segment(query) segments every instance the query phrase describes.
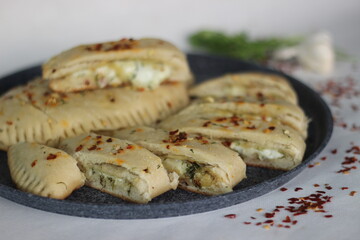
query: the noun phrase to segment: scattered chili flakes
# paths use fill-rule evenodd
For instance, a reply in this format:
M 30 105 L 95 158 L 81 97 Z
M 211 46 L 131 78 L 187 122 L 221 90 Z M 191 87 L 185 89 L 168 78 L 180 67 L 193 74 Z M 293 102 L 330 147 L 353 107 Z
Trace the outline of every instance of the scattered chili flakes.
M 341 187 L 341 190 L 347 190 L 349 188 L 347 187 Z
M 334 149 L 332 150 L 331 151 L 332 154 L 337 154 L 337 149 Z
M 130 144 L 127 144 L 129 145 L 125 148 L 131 150 L 135 149 L 135 146 Z
M 294 191 L 296 192 L 304 189 L 300 187 L 297 187 L 297 189 L 296 187 Z
M 332 218 L 334 216 L 332 215 L 324 215 L 325 218 Z
M 288 190 L 288 189 L 284 187 L 279 189 L 281 190 L 279 191 L 283 191 L 283 192 Z
M 324 161 L 328 158 L 325 156 L 319 159 L 323 160 L 321 161 Z
M 251 222 L 242 222 L 247 225 L 251 224 Z
M 224 216 L 225 218 L 234 219 L 238 216 L 235 214 L 228 214 Z
M 318 184 L 313 184 L 314 187 L 320 187 L 320 185 Z

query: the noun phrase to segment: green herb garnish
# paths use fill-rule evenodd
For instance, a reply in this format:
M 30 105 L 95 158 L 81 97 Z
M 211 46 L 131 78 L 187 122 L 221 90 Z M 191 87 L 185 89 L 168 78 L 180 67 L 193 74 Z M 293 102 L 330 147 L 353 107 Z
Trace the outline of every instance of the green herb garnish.
M 199 50 L 203 50 L 209 53 L 244 59 L 245 60 L 258 61 L 262 61 L 267 60 L 273 51 L 281 47 L 293 46 L 299 44 L 302 38 L 298 37 L 294 37 L 282 38 L 271 37 L 259 39 L 251 39 L 247 33 L 243 32 L 236 34 L 232 35 L 228 35 L 222 32 L 205 30 L 192 34 L 189 38 L 189 43 L 195 48 Z

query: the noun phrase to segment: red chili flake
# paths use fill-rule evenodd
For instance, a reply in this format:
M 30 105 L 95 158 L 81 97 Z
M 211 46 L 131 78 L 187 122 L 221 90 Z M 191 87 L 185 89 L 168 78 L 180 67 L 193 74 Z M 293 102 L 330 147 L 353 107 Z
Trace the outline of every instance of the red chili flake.
M 109 138 L 105 141 L 108 142 L 112 142 L 113 141 L 112 138 Z
M 126 148 L 126 149 L 133 150 L 135 147 L 133 145 L 129 144 L 128 145 Z
M 325 188 L 328 190 L 331 190 L 332 188 L 329 184 L 325 184 Z
M 277 227 L 281 228 L 285 225 L 282 224 L 278 224 Z
M 291 222 L 291 218 L 288 216 L 286 216 L 284 220 L 282 222 L 286 223 L 290 223 Z
M 300 187 L 299 187 L 295 188 L 295 190 L 296 192 L 304 189 Z
M 261 224 L 263 223 L 259 222 L 254 225 L 258 226 L 263 225 Z
M 359 160 L 355 157 L 345 157 L 344 159 L 346 160 L 341 163 L 341 164 L 346 165 L 355 163 Z
M 169 149 L 170 149 L 170 145 L 166 145 L 166 148 Z
M 230 141 L 224 141 L 222 142 L 221 142 L 224 146 L 229 147 L 230 147 L 231 143 Z
M 174 135 L 178 133 L 179 132 L 178 128 L 177 130 L 171 131 L 170 130 L 169 135 Z
M 204 127 L 208 127 L 211 123 L 211 121 L 207 121 L 201 126 Z
M 258 106 L 263 107 L 265 106 L 265 103 L 262 103 Z
M 79 145 L 75 150 L 75 152 L 77 152 L 83 149 L 83 145 Z
M 103 142 L 100 140 L 99 140 L 95 143 L 98 145 L 102 144 Z
M 173 132 L 170 132 L 169 136 L 169 140 L 166 141 L 172 143 L 173 143 L 180 145 L 180 143 L 186 141 L 187 139 L 187 133 L 185 132 L 178 132 L 178 130 L 175 131 L 177 132 L 173 131 Z M 176 133 L 178 134 L 175 134 L 173 133 L 175 132 Z
M 99 135 L 95 137 L 97 138 L 95 139 L 101 139 L 103 137 Z
M 227 118 L 223 117 L 215 119 L 216 122 L 222 122 L 227 120 Z
M 358 191 L 352 191 L 348 194 L 351 196 L 355 196 L 357 192 Z
M 320 185 L 318 184 L 313 184 L 314 187 L 320 187 Z
M 263 215 L 267 218 L 271 218 L 275 216 L 275 213 L 266 213 Z
M 313 164 L 309 164 L 308 167 L 309 168 L 313 168 L 315 166 Z
M 291 226 L 287 225 L 283 226 L 286 228 L 291 228 Z
M 291 224 L 296 225 L 298 221 L 296 220 L 295 220 L 291 222 L 293 223 Z
M 325 194 L 327 192 L 323 191 L 315 191 L 318 193 Z
M 170 108 L 172 108 L 172 103 L 171 102 L 167 102 L 167 106 Z
M 93 145 L 87 149 L 90 151 L 94 150 L 98 147 L 96 145 Z
M 272 131 L 276 129 L 275 128 L 274 126 L 270 126 L 268 129 Z
M 284 187 L 279 189 L 281 190 L 279 191 L 283 191 L 283 192 L 288 190 L 288 189 Z
M 257 219 L 255 217 L 251 216 L 250 218 L 254 220 L 255 219 Z
M 335 149 L 331 150 L 332 155 L 333 154 L 336 154 L 337 153 L 337 149 Z
M 35 160 L 31 163 L 31 167 L 33 167 L 37 164 L 37 160 Z
M 57 155 L 56 154 L 52 154 L 50 153 L 47 157 L 46 159 L 48 160 L 52 160 L 57 158 Z
M 274 222 L 274 220 L 267 220 L 263 222 L 266 224 L 273 224 Z
M 228 218 L 233 219 L 237 217 L 237 215 L 235 214 L 230 214 L 226 215 L 223 217 Z
M 242 222 L 247 225 L 251 224 L 251 222 Z
M 351 152 L 355 154 L 360 154 L 360 147 L 358 146 L 352 146 L 350 149 L 346 150 L 346 153 L 351 153 Z
M 7 126 L 8 125 L 12 125 L 14 123 L 11 121 L 6 121 Z
M 87 87 L 88 86 L 90 85 L 90 81 L 89 80 L 85 80 L 84 83 Z
M 280 208 L 284 208 L 284 206 L 277 206 L 275 207 L 279 209 Z
M 332 218 L 334 216 L 332 215 L 324 215 L 325 218 Z
M 322 161 L 324 161 L 328 158 L 324 156 L 324 157 L 321 158 Z
M 349 188 L 347 187 L 341 187 L 341 190 L 347 190 Z

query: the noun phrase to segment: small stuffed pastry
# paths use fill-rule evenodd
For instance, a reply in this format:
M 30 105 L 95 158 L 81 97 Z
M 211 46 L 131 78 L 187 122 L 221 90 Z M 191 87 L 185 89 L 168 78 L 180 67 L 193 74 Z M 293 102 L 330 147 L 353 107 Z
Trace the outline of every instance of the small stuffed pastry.
M 204 115 L 208 114 L 219 117 L 223 116 L 230 117 L 234 115 L 261 119 L 270 122 L 274 120 L 279 121 L 280 123 L 290 127 L 297 131 L 305 138 L 307 137 L 308 120 L 302 109 L 299 106 L 282 101 L 253 101 L 246 99 L 236 97 L 228 98 L 219 98 L 207 97 L 198 99 L 192 102 L 192 105 L 180 112 L 180 114 L 191 118 L 192 114 L 200 114 Z
M 243 97 L 259 101 L 285 101 L 293 104 L 297 104 L 297 97 L 295 92 L 286 79 L 278 75 L 266 73 L 254 73 L 251 72 L 247 73 L 227 74 L 216 78 L 210 79 L 193 87 L 190 91 L 190 96 L 194 98 L 201 97 Z
M 57 149 L 34 143 L 28 143 L 24 142 L 10 146 L 8 153 L 8 164 L 11 176 L 13 181 L 19 189 L 40 196 L 58 199 L 64 199 L 70 195 L 75 190 L 83 186 L 85 181 L 85 177 L 78 167 L 75 159 L 63 151 Z
M 85 134 L 72 138 L 64 139 L 60 144 L 60 148 L 72 155 L 78 162 L 79 166 L 84 173 L 86 178 L 86 185 L 125 200 L 137 203 L 146 203 L 155 197 L 169 190 L 177 188 L 177 174 L 172 174 L 168 175 L 162 164 L 161 159 L 144 148 L 129 141 L 95 134 Z
M 223 146 L 220 142 L 214 141 L 200 135 L 194 134 L 190 134 L 177 130 L 169 132 L 161 129 L 155 129 L 143 126 L 141 127 L 134 127 L 112 132 L 113 137 L 123 139 L 127 139 L 136 143 L 149 150 L 158 156 L 162 158 L 163 163 L 168 172 L 175 173 L 179 176 L 179 187 L 186 190 L 207 195 L 216 195 L 231 192 L 233 187 L 246 177 L 246 168 L 244 163 L 237 153 Z
M 70 92 L 127 85 L 131 85 L 137 88 L 153 89 L 157 87 L 164 81 L 176 81 L 188 83 L 192 82 L 192 75 L 189 68 L 186 57 L 182 52 L 170 43 L 159 39 L 144 38 L 139 40 L 127 39 L 122 39 L 118 41 L 100 43 L 96 44 L 81 45 L 68 50 L 52 58 L 43 65 L 43 78 L 49 80 L 49 85 L 52 90 L 58 92 Z
M 297 131 L 290 127 L 282 124 L 275 120 L 269 121 L 260 117 L 248 115 L 226 115 L 220 116 L 216 114 L 187 111 L 187 114 L 177 114 L 165 120 L 159 124 L 159 127 L 169 130 L 177 129 L 190 133 L 194 133 L 203 135 L 215 140 L 220 140 L 224 145 L 229 147 L 239 153 L 247 165 L 283 170 L 289 170 L 301 163 L 305 149 L 305 143 L 303 138 Z
M 56 146 L 59 139 L 71 137 L 92 131 L 101 130 L 115 129 L 142 124 L 151 124 L 177 111 L 188 103 L 187 87 L 182 83 L 174 83 L 164 84 L 154 90 L 144 91 L 137 91 L 128 87 L 103 89 L 73 93 L 56 93 L 51 91 L 46 80 L 38 78 L 24 85 L 10 90 L 0 97 L 0 149 L 5 150 L 10 146 L 19 142 L 35 142 L 47 145 Z

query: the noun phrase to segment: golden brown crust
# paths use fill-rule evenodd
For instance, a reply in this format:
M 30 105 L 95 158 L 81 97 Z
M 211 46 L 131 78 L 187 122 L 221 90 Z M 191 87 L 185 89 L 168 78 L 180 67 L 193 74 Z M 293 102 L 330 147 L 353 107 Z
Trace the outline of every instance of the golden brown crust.
M 68 50 L 52 58 L 43 65 L 43 78 L 50 80 L 50 86 L 52 90 L 59 92 L 69 92 L 95 88 L 82 83 L 74 85 L 72 89 L 61 84 L 62 79 L 70 74 L 80 71 L 93 68 L 99 64 L 110 62 L 126 60 L 150 61 L 152 62 L 165 63 L 171 67 L 171 73 L 168 80 L 175 81 L 185 82 L 189 84 L 193 78 L 185 55 L 171 43 L 158 39 L 143 38 L 138 40 L 126 39 L 122 39 L 118 41 L 93 44 L 81 45 Z
M 21 141 L 38 142 L 36 143 L 55 145 L 59 139 L 78 135 L 92 131 L 99 130 L 115 129 L 142 124 L 151 124 L 170 115 L 172 113 L 177 111 L 188 103 L 188 99 L 186 87 L 183 83 L 177 83 L 165 84 L 154 90 L 148 91 L 138 91 L 128 88 L 117 88 L 105 89 L 75 93 L 62 94 L 51 92 L 47 86 L 47 80 L 36 79 L 23 86 L 11 90 L 0 98 L 0 124 L 1 128 L 0 135 L 0 149 L 6 150 L 11 145 Z
M 41 196 L 59 199 L 64 199 L 71 194 L 74 190 L 79 188 L 84 185 L 85 178 L 77 166 L 76 160 L 66 153 L 58 149 L 51 148 L 46 146 L 33 143 L 19 143 L 11 147 L 8 152 L 8 163 L 11 176 L 13 180 L 19 189 Z

